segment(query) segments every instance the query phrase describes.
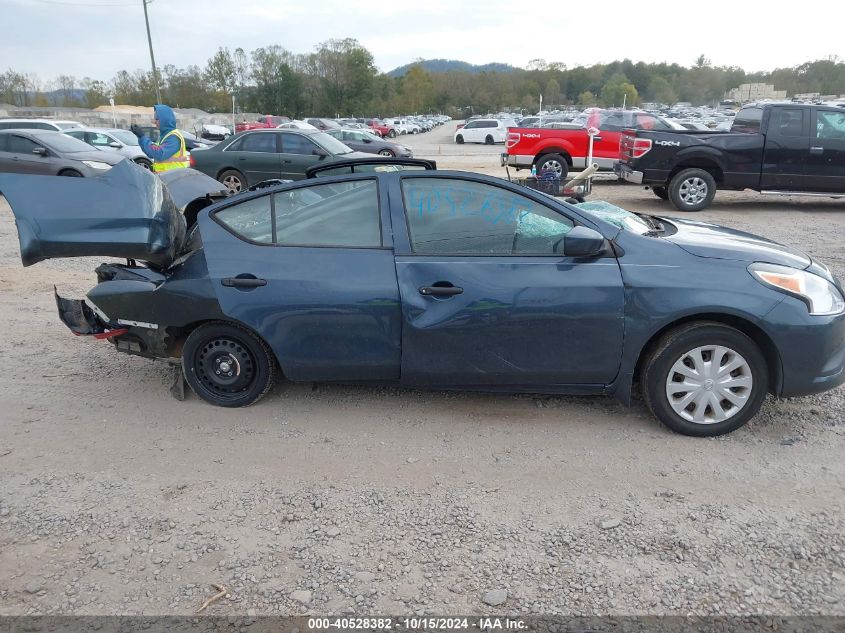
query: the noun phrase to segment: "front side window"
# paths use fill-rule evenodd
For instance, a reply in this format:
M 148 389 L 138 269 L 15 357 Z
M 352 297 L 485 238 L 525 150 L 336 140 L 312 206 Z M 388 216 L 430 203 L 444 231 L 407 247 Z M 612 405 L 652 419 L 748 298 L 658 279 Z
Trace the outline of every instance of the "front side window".
M 564 216 L 524 196 L 489 184 L 453 179 L 431 178 L 406 178 L 402 183 L 407 221 L 413 251 L 418 254 L 459 255 L 563 255 L 563 238 L 575 224 Z
M 269 194 L 222 209 L 215 214 L 216 219 L 234 233 L 244 239 L 262 244 L 272 244 L 272 224 L 271 201 Z
M 820 139 L 845 139 L 845 112 L 841 112 L 818 111 L 816 118 L 816 136 Z
M 9 144 L 8 151 L 15 153 L 31 154 L 33 150 L 42 146 L 27 138 L 15 135 L 12 135 L 9 140 Z
M 282 138 L 282 152 L 287 154 L 308 155 L 313 155 L 318 148 L 318 146 L 305 136 L 293 133 L 283 133 Z
M 479 127 L 478 126 L 477 122 L 473 121 L 474 122 L 468 122 L 464 127 L 464 129 L 473 129 L 477 127 Z
M 381 246 L 380 215 L 376 181 L 372 180 L 344 182 L 298 188 L 274 194 L 276 225 L 276 244 L 286 246 L 322 246 L 368 248 L 377 248 Z
M 107 135 L 100 133 L 95 133 L 91 132 L 93 133 L 88 133 L 88 140 L 90 144 L 99 147 L 104 147 L 109 145 L 109 143 L 113 141 Z

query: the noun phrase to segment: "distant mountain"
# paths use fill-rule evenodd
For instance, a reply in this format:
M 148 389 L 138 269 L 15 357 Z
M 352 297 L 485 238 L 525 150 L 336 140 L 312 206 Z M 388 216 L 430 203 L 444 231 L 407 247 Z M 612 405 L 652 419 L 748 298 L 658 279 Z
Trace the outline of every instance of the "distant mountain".
M 491 72 L 511 72 L 518 69 L 508 64 L 500 63 L 490 63 L 482 65 L 474 65 L 460 60 L 438 59 L 432 59 L 428 60 L 422 60 L 401 66 L 387 73 L 388 76 L 395 77 L 400 77 L 405 75 L 411 67 L 418 64 L 426 71 L 432 73 L 443 73 L 451 71 L 463 71 L 472 73 Z

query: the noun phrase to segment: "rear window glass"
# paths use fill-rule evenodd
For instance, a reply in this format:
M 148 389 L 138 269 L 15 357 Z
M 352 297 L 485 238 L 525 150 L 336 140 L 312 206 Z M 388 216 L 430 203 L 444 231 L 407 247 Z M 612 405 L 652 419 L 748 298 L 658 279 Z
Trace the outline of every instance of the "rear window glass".
M 762 108 L 754 107 L 743 108 L 735 117 L 731 130 L 733 132 L 758 133 L 760 132 L 762 116 L 763 112 Z
M 272 220 L 270 195 L 252 199 L 221 210 L 215 214 L 215 218 L 238 236 L 257 243 L 266 244 L 272 244 Z
M 370 180 L 316 185 L 284 191 L 274 194 L 276 221 L 276 243 L 285 246 L 322 246 L 376 248 L 381 246 L 380 214 L 376 182 Z

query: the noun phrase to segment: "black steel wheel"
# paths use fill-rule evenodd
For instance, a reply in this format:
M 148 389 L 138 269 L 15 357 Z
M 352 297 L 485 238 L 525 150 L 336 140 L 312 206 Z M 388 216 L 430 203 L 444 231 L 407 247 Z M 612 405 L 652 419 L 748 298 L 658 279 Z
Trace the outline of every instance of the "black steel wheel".
M 485 144 L 489 145 L 493 145 L 494 143 L 494 138 L 491 136 L 493 135 L 487 135 L 485 138 Z
M 192 390 L 202 399 L 217 406 L 230 407 L 248 406 L 262 398 L 272 387 L 275 376 L 275 360 L 268 346 L 250 330 L 234 324 L 214 322 L 201 325 L 189 335 L 183 347 L 182 362 L 185 377 Z
M 464 143 L 464 139 L 462 135 L 458 134 L 455 140 L 457 144 L 462 144 Z

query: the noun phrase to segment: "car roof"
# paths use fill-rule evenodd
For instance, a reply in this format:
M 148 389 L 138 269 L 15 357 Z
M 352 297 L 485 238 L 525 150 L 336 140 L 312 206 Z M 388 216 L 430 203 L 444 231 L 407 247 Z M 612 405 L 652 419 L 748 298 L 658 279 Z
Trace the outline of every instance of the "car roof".
M 6 129 L 4 130 L 0 130 L 0 134 L 19 134 L 34 136 L 46 136 L 47 138 L 51 138 L 55 135 L 64 135 L 64 133 L 56 130 L 34 129 Z

